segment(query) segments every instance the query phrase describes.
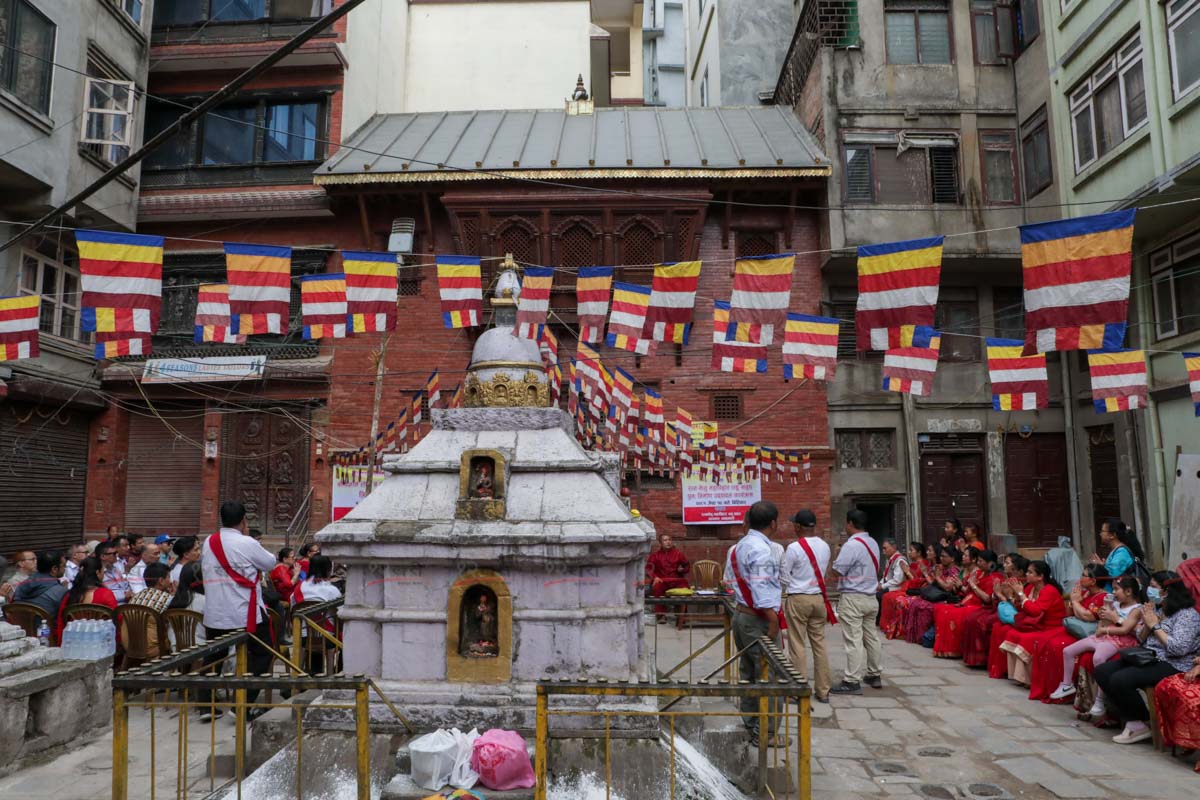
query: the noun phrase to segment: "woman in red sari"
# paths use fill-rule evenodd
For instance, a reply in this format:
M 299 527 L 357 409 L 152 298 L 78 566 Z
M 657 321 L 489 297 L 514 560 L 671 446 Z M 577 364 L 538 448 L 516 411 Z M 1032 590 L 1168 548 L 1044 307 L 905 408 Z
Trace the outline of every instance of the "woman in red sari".
M 908 563 L 902 562 L 902 568 L 907 579 L 898 590 L 884 593 L 880 608 L 880 626 L 886 637 L 890 639 L 898 638 L 903 635 L 902 627 L 903 613 L 912 598 L 907 592 L 922 588 L 926 583 L 925 573 L 932 567 L 929 560 L 923 558 L 923 549 L 920 543 L 910 543 L 908 547 Z
M 936 604 L 919 596 L 912 599 L 905 611 L 903 626 L 905 641 L 916 644 L 921 642 L 923 636 L 933 625 L 933 615 Z M 930 584 L 948 593 L 957 595 L 962 586 L 960 565 L 963 555 L 952 547 L 943 547 L 939 553 L 939 564 L 931 575 Z
M 1184 749 L 1200 749 L 1200 657 L 1196 657 L 1193 668 L 1187 672 L 1168 677 L 1153 687 L 1158 723 L 1164 746 L 1177 747 Z M 1200 773 L 1200 761 L 1196 762 L 1195 770 Z
M 1045 703 L 1059 703 L 1069 701 L 1066 697 L 1056 700 L 1050 698 L 1063 680 L 1063 651 L 1077 641 L 1077 637 L 1063 628 L 1043 641 L 1035 654 L 1031 665 L 1030 688 L 1029 700 L 1039 700 Z M 1099 611 L 1103 607 L 1106 593 L 1101 582 L 1108 574 L 1103 564 L 1088 564 L 1084 568 L 1081 578 L 1072 589 L 1069 598 L 1071 616 L 1083 622 L 1096 622 L 1099 618 Z M 1075 678 L 1068 676 L 1073 684 Z
M 1022 576 L 1028 564 L 1028 560 L 1018 554 L 1006 554 L 1001 559 L 1003 570 L 1002 576 L 993 583 L 992 601 L 990 605 L 974 609 L 964 618 L 961 625 L 962 655 L 964 665 L 972 667 L 987 667 L 990 637 L 994 624 L 998 621 L 997 606 L 1007 598 L 1004 592 L 1008 585 L 1007 581 Z
M 989 653 L 989 676 L 994 677 L 1008 677 L 1022 684 L 1028 684 L 1031 659 L 1041 639 L 1056 632 L 1067 615 L 1061 589 L 1052 576 L 1049 566 L 1043 560 L 1029 563 L 1026 573 L 1026 585 L 1015 593 L 1012 601 L 1017 610 L 1017 617 L 1011 626 L 1002 623 L 994 628 L 991 638 L 992 646 Z
M 965 599 L 957 604 L 945 604 L 935 607 L 934 614 L 936 636 L 933 651 L 934 657 L 949 658 L 962 658 L 963 623 L 971 615 L 982 608 L 991 608 L 994 585 L 1002 578 L 997 565 L 997 556 L 989 550 L 977 551 L 970 547 L 964 557 L 970 556 L 974 558 L 974 569 L 968 574 L 965 586 Z
M 89 555 L 80 565 L 79 571 L 71 589 L 63 599 L 58 610 L 54 634 L 57 641 L 61 641 L 61 635 L 65 628 L 64 611 L 70 606 L 78 604 L 92 604 L 106 606 L 115 610 L 118 605 L 115 595 L 103 585 L 103 566 L 98 558 Z

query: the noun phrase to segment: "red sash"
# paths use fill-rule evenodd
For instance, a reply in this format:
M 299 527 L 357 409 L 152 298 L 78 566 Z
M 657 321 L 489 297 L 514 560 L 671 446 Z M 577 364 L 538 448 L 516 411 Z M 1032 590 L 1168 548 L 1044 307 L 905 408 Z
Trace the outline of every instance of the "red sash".
M 879 562 L 873 551 L 867 543 L 856 535 L 851 539 L 859 542 L 867 551 L 875 570 L 875 574 L 879 577 Z
M 747 601 L 745 605 L 757 616 L 761 618 L 766 618 L 765 611 L 754 606 L 754 602 L 752 593 L 748 584 L 742 575 L 738 566 L 736 554 L 736 543 L 730 550 L 730 563 L 738 589 L 741 594 Z
M 219 531 L 209 537 L 210 549 L 220 565 L 234 583 L 243 588 L 249 588 L 250 593 L 246 631 L 253 634 L 257 629 L 258 574 L 257 570 L 254 582 L 233 570 L 225 554 Z
M 886 578 L 890 572 L 891 568 L 895 563 L 902 555 L 898 552 L 890 558 L 884 570 L 882 577 Z
M 838 622 L 833 608 L 828 598 L 825 582 L 814 553 L 804 537 L 800 537 L 798 542 L 810 561 L 827 613 L 827 620 L 829 624 L 834 625 Z

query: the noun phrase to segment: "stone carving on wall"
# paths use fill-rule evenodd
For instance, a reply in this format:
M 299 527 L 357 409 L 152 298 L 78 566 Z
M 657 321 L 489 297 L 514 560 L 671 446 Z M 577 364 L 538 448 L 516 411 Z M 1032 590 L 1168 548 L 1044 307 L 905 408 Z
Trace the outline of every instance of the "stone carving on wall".
M 460 465 L 460 484 L 456 515 L 458 519 L 491 520 L 505 519 L 506 456 L 498 450 L 470 450 L 462 454 Z
M 472 374 L 467 378 L 464 403 L 467 408 L 492 407 L 550 407 L 550 388 L 543 377 L 531 370 L 527 370 L 519 380 L 508 373 L 500 372 L 485 380 L 481 380 L 478 374 Z

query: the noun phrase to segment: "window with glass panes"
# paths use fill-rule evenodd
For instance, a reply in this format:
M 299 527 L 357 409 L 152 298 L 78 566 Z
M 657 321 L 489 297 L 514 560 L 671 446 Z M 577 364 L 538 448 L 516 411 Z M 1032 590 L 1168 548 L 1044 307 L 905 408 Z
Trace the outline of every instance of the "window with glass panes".
M 147 158 L 148 167 L 183 168 L 201 165 L 210 166 L 299 163 L 319 161 L 324 157 L 325 147 L 323 142 L 326 105 L 325 99 L 285 100 L 268 98 L 227 104 L 207 114 L 196 126 L 180 132 Z M 187 110 L 181 103 L 150 101 L 146 115 L 146 139 L 150 138 L 165 129 Z
M 975 289 L 967 287 L 942 287 L 939 292 L 939 298 L 935 314 L 935 328 L 942 332 L 939 360 L 946 361 L 978 361 L 980 349 L 979 326 L 979 307 Z
M 99 57 L 89 57 L 87 63 L 87 77 L 105 79 L 97 82 L 85 82 L 85 92 L 90 94 L 85 99 L 85 105 L 90 108 L 129 112 L 130 113 L 94 114 L 88 117 L 87 138 L 108 139 L 118 138 L 124 133 L 125 127 L 134 123 L 134 105 L 136 98 L 132 97 L 127 82 L 128 78 L 101 61 Z M 127 158 L 131 149 L 125 145 L 107 145 L 88 143 L 81 146 L 108 164 L 117 164 Z
M 980 131 L 981 160 L 984 180 L 985 202 L 989 204 L 1012 204 L 1018 202 L 1019 196 L 1017 183 L 1016 140 L 1015 131 Z
M 997 65 L 1003 63 L 1001 56 L 997 30 L 997 4 L 992 0 L 970 0 L 975 63 L 982 65 Z
M 21 250 L 20 295 L 41 294 L 40 321 L 39 328 L 42 333 L 73 340 L 81 340 L 87 336 L 79 331 L 80 277 L 77 255 L 70 251 L 61 250 L 49 241 L 36 248 Z
M 839 469 L 856 469 L 871 470 L 892 469 L 896 467 L 895 434 L 894 429 L 837 429 L 835 433 L 835 444 Z
M 332 0 L 156 0 L 154 11 L 154 27 L 227 22 L 246 22 L 262 20 L 294 20 L 315 18 L 328 13 L 332 7 Z M 125 0 L 125 2 L 135 2 L 138 0 Z
M 902 153 L 896 145 L 880 145 L 856 142 L 852 133 L 844 148 L 846 200 L 851 203 L 903 204 L 957 204 L 959 200 L 959 164 L 957 140 L 950 136 L 928 136 L 912 138 Z M 872 139 L 879 138 L 880 134 L 867 134 Z M 881 134 L 894 140 L 895 134 Z
M 891 64 L 949 64 L 953 62 L 951 41 L 949 5 L 945 0 L 884 0 L 887 62 Z
M 993 287 L 992 292 L 993 303 L 992 324 L 993 335 L 997 338 L 1002 338 L 1023 340 L 1025 336 L 1024 307 L 1024 292 L 1022 287 Z
M 1178 99 L 1200 87 L 1200 0 L 1174 0 L 1167 5 L 1168 46 L 1172 80 L 1173 96 Z
M 1184 238 L 1151 254 L 1150 263 L 1156 325 L 1156 339 L 1163 339 L 1200 330 L 1200 232 Z
M 1139 34 L 1134 34 L 1098 65 L 1090 75 L 1068 94 L 1073 136 L 1076 173 L 1081 171 L 1113 149 L 1147 122 L 1147 111 L 1142 47 Z
M 1022 141 L 1022 157 L 1024 172 L 1025 196 L 1027 200 L 1050 186 L 1053 181 L 1053 174 L 1050 147 L 1050 141 L 1046 110 L 1044 106 L 1030 117 L 1021 127 Z
M 56 26 L 31 3 L 26 0 L 0 0 L 0 87 L 26 105 L 44 114 L 49 114 L 56 33 Z

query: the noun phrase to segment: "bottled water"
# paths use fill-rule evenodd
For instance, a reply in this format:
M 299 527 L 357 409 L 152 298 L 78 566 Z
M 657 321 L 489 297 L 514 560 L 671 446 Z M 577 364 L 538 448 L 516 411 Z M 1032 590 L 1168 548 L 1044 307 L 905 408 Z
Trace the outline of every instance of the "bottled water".
M 37 637 L 39 641 L 39 645 L 43 647 L 49 647 L 51 643 L 51 631 L 48 623 L 44 620 L 42 620 L 39 625 L 37 631 Z

